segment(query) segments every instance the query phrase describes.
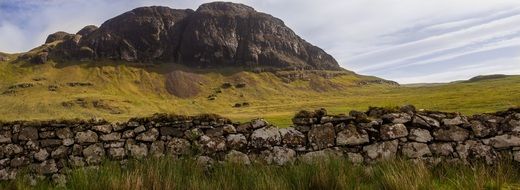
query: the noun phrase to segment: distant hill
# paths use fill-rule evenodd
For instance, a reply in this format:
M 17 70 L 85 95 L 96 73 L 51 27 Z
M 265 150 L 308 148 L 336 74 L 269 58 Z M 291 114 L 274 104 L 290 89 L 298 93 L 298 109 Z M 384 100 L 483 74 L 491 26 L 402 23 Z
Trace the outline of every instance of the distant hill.
M 487 80 L 499 79 L 514 76 L 512 75 L 506 75 L 500 74 L 497 74 L 493 75 L 482 75 L 476 76 L 466 81 L 463 82 L 469 82 L 469 83 L 473 82 L 477 82 Z

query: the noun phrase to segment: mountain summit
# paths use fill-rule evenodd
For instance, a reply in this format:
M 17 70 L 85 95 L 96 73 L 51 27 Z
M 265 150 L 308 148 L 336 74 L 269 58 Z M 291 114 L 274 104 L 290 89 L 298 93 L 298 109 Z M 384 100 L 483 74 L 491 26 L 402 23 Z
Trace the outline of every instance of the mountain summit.
M 70 34 L 59 32 L 52 34 L 47 38 L 46 43 L 49 58 L 56 58 L 77 60 L 94 59 L 112 59 L 136 62 L 173 62 L 189 66 L 200 67 L 236 66 L 253 68 L 260 67 L 292 69 L 343 70 L 334 58 L 321 49 L 307 42 L 301 38 L 285 25 L 283 21 L 268 14 L 258 12 L 246 5 L 226 2 L 215 2 L 201 5 L 196 11 L 190 9 L 182 10 L 156 6 L 138 8 L 122 14 L 103 23 L 99 28 L 95 26 L 87 26 L 75 34 Z

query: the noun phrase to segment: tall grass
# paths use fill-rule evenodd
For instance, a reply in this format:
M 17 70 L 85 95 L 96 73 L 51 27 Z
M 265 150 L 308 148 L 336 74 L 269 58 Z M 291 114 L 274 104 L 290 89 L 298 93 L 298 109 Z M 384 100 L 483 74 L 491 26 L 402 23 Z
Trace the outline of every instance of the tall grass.
M 434 167 L 430 167 L 422 163 L 417 163 L 400 159 L 371 165 L 354 165 L 344 160 L 333 160 L 312 164 L 298 163 L 282 167 L 257 164 L 242 166 L 224 163 L 215 165 L 209 169 L 198 165 L 193 161 L 186 159 L 153 158 L 139 161 L 131 161 L 122 168 L 117 162 L 106 162 L 98 168 L 81 168 L 72 170 L 67 175 L 67 186 L 54 186 L 51 182 L 44 180 L 39 181 L 35 186 L 29 186 L 26 178 L 20 177 L 15 181 L 0 183 L 0 189 L 62 189 L 85 190 L 104 190 L 108 189 L 121 190 L 133 189 L 137 190 L 150 189 L 261 189 L 269 190 L 288 189 L 407 189 L 413 190 L 418 189 L 516 189 L 520 188 L 520 167 L 510 162 L 503 162 L 494 166 L 490 166 L 478 164 L 470 166 L 455 164 L 442 164 Z

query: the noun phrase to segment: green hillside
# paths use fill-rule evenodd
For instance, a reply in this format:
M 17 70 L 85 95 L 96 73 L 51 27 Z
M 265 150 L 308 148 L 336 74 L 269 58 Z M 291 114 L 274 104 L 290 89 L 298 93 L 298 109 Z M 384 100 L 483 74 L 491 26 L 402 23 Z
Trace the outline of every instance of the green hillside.
M 182 114 L 216 113 L 237 120 L 243 121 L 258 117 L 264 117 L 278 125 L 289 126 L 292 115 L 298 110 L 305 109 L 327 108 L 331 113 L 345 113 L 353 109 L 364 110 L 369 106 L 395 106 L 405 104 L 414 104 L 419 108 L 463 112 L 468 114 L 480 112 L 490 112 L 520 105 L 520 76 L 511 76 L 477 81 L 469 83 L 454 83 L 431 86 L 397 86 L 385 83 L 379 85 L 378 78 L 357 75 L 351 72 L 329 72 L 319 71 L 297 72 L 253 72 L 234 69 L 207 70 L 199 69 L 190 69 L 171 64 L 147 65 L 130 65 L 126 63 L 109 61 L 87 62 L 49 63 L 38 65 L 15 61 L 11 54 L 11 61 L 0 62 L 0 120 L 38 119 L 85 118 L 99 117 L 114 121 L 124 120 L 136 116 L 144 116 L 159 112 Z

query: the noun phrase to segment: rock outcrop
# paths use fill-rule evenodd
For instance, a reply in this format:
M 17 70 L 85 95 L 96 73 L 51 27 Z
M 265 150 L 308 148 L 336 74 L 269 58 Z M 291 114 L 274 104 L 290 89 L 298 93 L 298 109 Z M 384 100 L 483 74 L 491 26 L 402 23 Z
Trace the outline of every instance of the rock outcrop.
M 342 70 L 334 58 L 321 49 L 305 41 L 298 36 L 279 19 L 267 14 L 258 12 L 247 5 L 223 2 L 215 2 L 201 5 L 197 10 L 181 10 L 155 6 L 137 8 L 109 20 L 104 23 L 98 28 L 94 26 L 87 26 L 75 34 L 70 34 L 63 32 L 58 32 L 49 36 L 46 43 L 61 41 L 56 47 L 50 50 L 51 57 L 80 60 L 91 59 L 113 59 L 137 62 L 174 62 L 194 67 L 211 67 L 232 66 L 250 68 L 314 69 L 319 70 Z

